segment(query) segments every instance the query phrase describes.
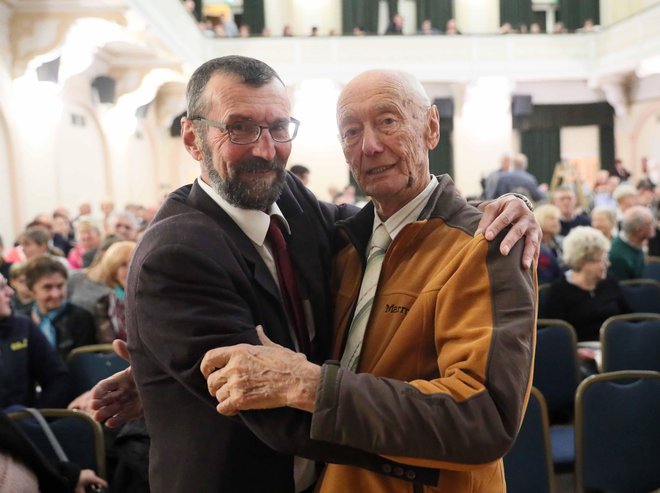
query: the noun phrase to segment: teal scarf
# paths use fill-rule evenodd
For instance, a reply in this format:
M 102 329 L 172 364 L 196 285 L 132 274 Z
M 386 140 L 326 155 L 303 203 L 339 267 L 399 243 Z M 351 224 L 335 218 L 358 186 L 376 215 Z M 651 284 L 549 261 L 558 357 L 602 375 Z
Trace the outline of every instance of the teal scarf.
M 36 302 L 33 307 L 33 312 L 37 317 L 40 320 L 39 327 L 41 331 L 52 346 L 57 348 L 57 334 L 56 329 L 52 322 L 65 310 L 67 306 L 66 300 L 59 308 L 50 311 L 45 314 L 41 313 L 38 308 Z
M 123 302 L 124 300 L 125 302 L 125 293 L 124 288 L 123 288 L 120 286 L 116 286 L 114 289 L 114 293 L 118 300 Z

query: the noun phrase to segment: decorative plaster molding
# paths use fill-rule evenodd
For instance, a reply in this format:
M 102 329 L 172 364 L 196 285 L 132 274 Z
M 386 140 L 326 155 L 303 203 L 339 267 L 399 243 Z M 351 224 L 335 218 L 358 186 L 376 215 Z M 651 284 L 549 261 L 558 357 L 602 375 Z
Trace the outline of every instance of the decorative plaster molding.
M 80 12 L 65 12 L 61 11 L 49 13 L 46 17 L 43 12 L 27 11 L 16 11 L 11 21 L 10 30 L 10 47 L 12 59 L 12 77 L 19 77 L 24 73 L 30 60 L 37 56 L 46 54 L 55 50 L 63 44 L 67 34 L 73 23 L 81 18 Z M 125 25 L 125 18 L 117 12 L 102 12 L 95 9 L 93 17 L 98 17 L 120 25 Z M 86 11 L 89 17 L 93 12 Z

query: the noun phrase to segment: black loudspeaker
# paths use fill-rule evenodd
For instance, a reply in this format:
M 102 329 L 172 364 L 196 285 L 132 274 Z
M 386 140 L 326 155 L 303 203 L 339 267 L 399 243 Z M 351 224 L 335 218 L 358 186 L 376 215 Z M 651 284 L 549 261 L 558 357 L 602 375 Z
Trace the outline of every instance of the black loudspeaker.
M 60 63 L 60 56 L 50 61 L 46 62 L 39 66 L 36 70 L 37 77 L 39 81 L 48 81 L 57 83 Z
M 433 103 L 438 109 L 439 115 L 441 119 L 448 118 L 453 118 L 454 114 L 454 104 L 453 99 L 449 98 L 436 98 Z
M 513 117 L 525 117 L 532 116 L 533 110 L 532 95 L 513 95 L 511 103 L 511 111 Z
M 116 81 L 110 77 L 104 76 L 98 76 L 93 80 L 91 84 L 93 88 L 98 92 L 99 102 L 104 103 L 115 103 L 115 91 Z

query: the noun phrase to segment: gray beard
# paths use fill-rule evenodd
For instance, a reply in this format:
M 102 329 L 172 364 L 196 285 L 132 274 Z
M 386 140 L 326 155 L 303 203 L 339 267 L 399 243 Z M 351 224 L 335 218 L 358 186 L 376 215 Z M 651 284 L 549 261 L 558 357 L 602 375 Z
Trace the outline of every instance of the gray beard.
M 233 206 L 245 209 L 267 211 L 280 196 L 284 186 L 286 176 L 284 166 L 274 160 L 269 162 L 259 158 L 254 158 L 235 165 L 232 169 L 231 174 L 226 180 L 222 179 L 213 165 L 210 152 L 204 152 L 203 165 L 210 181 L 211 188 L 225 200 Z M 240 177 L 242 173 L 259 170 L 272 170 L 276 170 L 276 177 L 273 182 L 259 181 L 249 183 L 242 181 Z

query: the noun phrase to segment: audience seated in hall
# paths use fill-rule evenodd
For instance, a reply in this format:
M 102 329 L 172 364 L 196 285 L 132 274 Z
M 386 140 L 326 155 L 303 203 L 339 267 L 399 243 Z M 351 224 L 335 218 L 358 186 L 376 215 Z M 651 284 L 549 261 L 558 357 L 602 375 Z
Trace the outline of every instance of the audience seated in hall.
M 19 406 L 53 408 L 65 407 L 74 396 L 73 383 L 61 358 L 36 325 L 29 318 L 12 313 L 10 301 L 12 290 L 6 283 L 6 279 L 0 275 L 0 355 L 0 409 L 5 409 L 11 406 Z M 41 391 L 37 395 L 36 384 L 41 386 Z
M 609 265 L 608 256 L 610 242 L 602 233 L 594 228 L 585 226 L 576 226 L 565 238 L 563 244 L 563 261 L 571 269 L 551 285 L 547 294 L 544 317 L 565 320 L 574 326 L 579 341 L 594 341 L 599 339 L 599 328 L 608 317 L 631 312 L 631 310 L 624 297 L 617 280 L 606 273 Z
M 135 249 L 136 243 L 132 241 L 121 241 L 111 245 L 100 261 L 99 266 L 101 279 L 110 290 L 108 294 L 98 300 L 95 309 L 98 342 L 109 342 L 118 338 L 126 341 L 124 295 L 129 264 L 132 258 Z
M 611 265 L 609 271 L 611 275 L 619 280 L 636 279 L 643 277 L 645 262 L 643 247 L 645 242 L 654 236 L 656 232 L 654 217 L 650 210 L 643 206 L 633 206 L 625 211 L 621 225 L 620 234 L 613 240 L 610 255 Z
M 90 218 L 79 218 L 75 225 L 75 229 L 76 245 L 69 253 L 67 258 L 71 269 L 81 269 L 84 265 L 84 255 L 96 249 L 99 245 L 101 241 L 101 233 L 94 221 Z
M 34 298 L 31 290 L 27 287 L 25 275 L 25 263 L 13 263 L 10 267 L 8 280 L 13 292 L 11 299 L 12 310 L 14 314 L 30 316 L 34 303 Z
M 126 210 L 113 212 L 108 218 L 108 228 L 106 232 L 106 236 L 113 235 L 117 236 L 121 240 L 135 241 L 137 236 L 139 225 L 137 217 L 133 213 Z
M 93 315 L 95 311 L 99 299 L 109 294 L 112 290 L 103 282 L 102 272 L 100 264 L 102 257 L 111 245 L 121 240 L 115 236 L 107 236 L 102 242 L 90 266 L 84 269 L 76 271 L 70 274 L 67 285 L 67 292 L 69 301 L 86 310 Z
M 561 225 L 560 236 L 566 236 L 575 226 L 590 226 L 591 222 L 589 216 L 578 208 L 578 204 L 576 194 L 571 185 L 560 185 L 552 194 L 552 203 L 559 208 L 561 215 L 560 219 Z
M 392 19 L 385 32 L 386 35 L 403 35 L 403 29 L 404 19 L 402 15 L 396 12 L 392 17 Z
M 440 34 L 440 30 L 435 27 L 432 25 L 432 21 L 429 19 L 424 19 L 421 24 L 420 28 L 417 34 L 424 35 L 433 35 Z
M 47 255 L 42 255 L 29 261 L 26 265 L 25 274 L 27 287 L 32 291 L 35 301 L 31 316 L 51 345 L 55 347 L 64 359 L 73 348 L 96 343 L 94 320 L 91 314 L 85 310 L 66 300 L 66 283 L 68 275 L 68 271 L 61 263 Z
M 620 183 L 620 178 L 617 176 L 610 175 L 607 170 L 599 170 L 596 176 L 592 191 L 592 207 L 606 206 L 616 210 L 616 202 L 612 197 L 612 193 Z
M 616 210 L 613 208 L 605 206 L 596 206 L 591 212 L 591 218 L 592 226 L 600 231 L 611 241 L 618 231 L 617 229 Z
M 540 225 L 543 234 L 541 243 L 541 247 L 537 266 L 538 280 L 539 284 L 551 283 L 562 276 L 562 268 L 561 270 L 562 256 L 561 247 L 558 235 L 560 231 L 560 213 L 558 208 L 551 204 L 545 204 L 536 208 L 535 212 L 535 216 Z
M 498 177 L 494 195 L 496 197 L 513 192 L 521 193 L 535 202 L 538 202 L 546 199 L 546 194 L 539 189 L 537 180 L 532 174 L 527 171 L 528 165 L 527 157 L 523 153 L 518 153 L 513 158 L 513 170 L 508 173 L 502 173 Z
M 53 246 L 61 250 L 66 258 L 75 245 L 75 240 L 72 225 L 69 219 L 68 214 L 65 210 L 61 209 L 53 213 L 52 226 L 52 242 Z
M 483 180 L 482 186 L 483 192 L 482 196 L 487 200 L 491 200 L 497 197 L 496 194 L 496 188 L 500 177 L 505 175 L 510 171 L 512 164 L 513 156 L 508 152 L 501 155 L 499 167 L 495 170 L 489 173 Z
M 638 197 L 637 190 L 631 183 L 622 183 L 616 187 L 616 188 L 612 193 L 612 197 L 616 203 L 617 211 L 617 220 L 619 227 L 626 211 L 630 208 L 638 204 Z

